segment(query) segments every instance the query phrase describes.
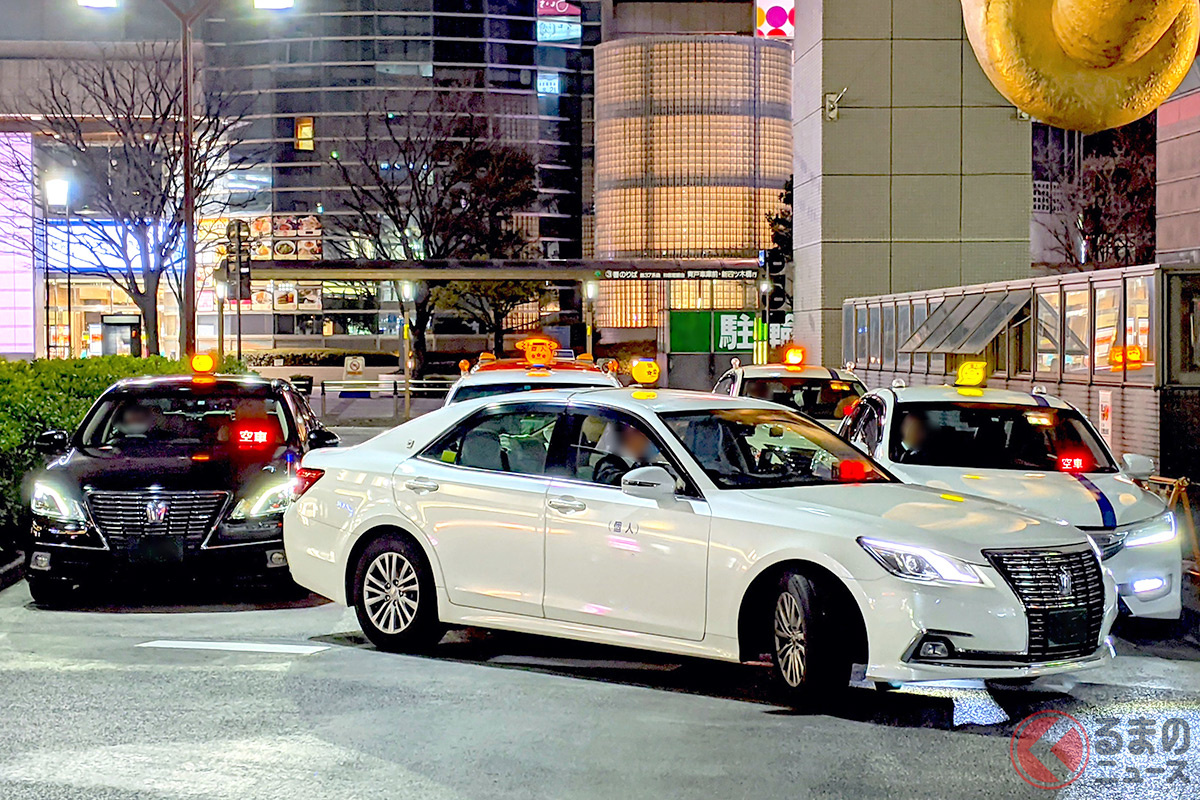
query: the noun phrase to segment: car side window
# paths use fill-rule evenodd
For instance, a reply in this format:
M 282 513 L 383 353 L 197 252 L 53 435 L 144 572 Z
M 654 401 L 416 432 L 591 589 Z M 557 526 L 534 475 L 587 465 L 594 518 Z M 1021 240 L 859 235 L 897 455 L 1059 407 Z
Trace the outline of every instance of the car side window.
M 653 465 L 663 467 L 675 478 L 677 492 L 692 493 L 677 466 L 666 453 L 660 439 L 639 420 L 627 415 L 605 410 L 577 412 L 562 471 L 565 477 L 597 484 L 620 487 L 623 475 L 634 468 Z
M 521 408 L 481 414 L 472 417 L 422 452 L 421 457 L 458 466 L 484 470 L 536 476 L 545 474 L 550 443 L 556 425 L 561 418 L 561 412 L 548 409 Z
M 735 377 L 733 374 L 727 374 L 718 382 L 714 389 L 714 393 L 719 394 L 728 395 L 732 394 Z

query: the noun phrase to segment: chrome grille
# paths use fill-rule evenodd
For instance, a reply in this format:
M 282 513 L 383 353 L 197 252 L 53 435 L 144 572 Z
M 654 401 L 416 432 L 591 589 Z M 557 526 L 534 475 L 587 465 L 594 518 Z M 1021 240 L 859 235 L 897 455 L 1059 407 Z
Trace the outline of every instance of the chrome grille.
M 186 550 L 197 550 L 216 523 L 230 496 L 228 492 L 220 491 L 195 492 L 142 490 L 115 492 L 101 491 L 88 494 L 88 504 L 93 519 L 112 549 L 117 550 L 126 548 L 134 537 L 161 536 L 174 537 L 182 540 Z M 148 511 L 149 505 L 165 503 L 165 510 L 155 515 Z
M 1005 579 L 1025 607 L 1028 623 L 1028 654 L 1031 662 L 1090 655 L 1099 645 L 1104 613 L 1104 586 L 1100 565 L 1089 545 L 1031 550 L 986 550 L 984 554 Z M 1060 626 L 1067 617 L 1072 617 L 1071 635 L 1064 639 Z

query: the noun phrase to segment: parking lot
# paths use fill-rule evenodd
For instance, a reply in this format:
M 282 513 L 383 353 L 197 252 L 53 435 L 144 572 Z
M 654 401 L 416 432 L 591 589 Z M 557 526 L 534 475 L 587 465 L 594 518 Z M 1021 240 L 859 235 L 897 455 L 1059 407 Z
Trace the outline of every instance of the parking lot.
M 1190 785 L 1171 778 L 1161 742 L 1168 720 L 1181 719 L 1200 736 L 1200 651 L 1191 640 L 1159 645 L 1119 639 L 1117 661 L 1073 680 L 1045 679 L 1026 689 L 935 688 L 914 692 L 857 689 L 831 714 L 802 714 L 773 703 L 764 671 L 528 637 L 453 631 L 429 657 L 385 655 L 364 642 L 352 612 L 309 595 L 159 587 L 114 597 L 111 604 L 64 612 L 37 609 L 20 582 L 0 593 L 0 740 L 0 796 L 8 800 L 68 798 L 255 798 L 664 797 L 1041 797 L 1014 769 L 1010 738 L 1019 720 L 1045 709 L 1068 712 L 1089 730 L 1092 761 L 1062 797 L 1192 797 L 1200 778 L 1200 745 L 1193 743 L 1177 758 Z M 1102 767 L 1106 716 L 1127 727 L 1140 717 L 1152 724 L 1151 753 L 1122 752 Z M 1173 722 L 1171 748 L 1182 748 Z

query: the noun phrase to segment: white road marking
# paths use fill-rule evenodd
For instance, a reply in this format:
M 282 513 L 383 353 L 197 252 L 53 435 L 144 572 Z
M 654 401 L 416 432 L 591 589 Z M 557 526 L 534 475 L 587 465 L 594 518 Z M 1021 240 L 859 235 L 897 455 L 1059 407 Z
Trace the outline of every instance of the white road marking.
M 240 642 L 165 640 L 156 640 L 138 644 L 137 647 L 152 648 L 221 651 L 301 655 L 311 655 L 330 648 L 328 646 L 308 645 L 296 645 Z

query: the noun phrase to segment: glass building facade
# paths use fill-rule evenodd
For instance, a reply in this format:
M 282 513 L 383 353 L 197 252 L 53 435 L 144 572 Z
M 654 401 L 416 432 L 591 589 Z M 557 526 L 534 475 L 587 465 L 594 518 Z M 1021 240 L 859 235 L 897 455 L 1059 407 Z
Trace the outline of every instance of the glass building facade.
M 233 187 L 247 212 L 304 215 L 345 213 L 345 190 L 329 160 L 346 136 L 356 136 L 356 124 L 365 112 L 386 108 L 401 111 L 422 94 L 470 92 L 485 95 L 487 112 L 498 117 L 505 137 L 533 151 L 538 165 L 538 201 L 518 222 L 536 239 L 541 257 L 568 258 L 584 254 L 583 219 L 592 163 L 592 48 L 600 39 L 600 0 L 306 0 L 284 14 L 272 14 L 229 2 L 221 5 L 224 18 L 209 20 L 204 35 L 212 78 L 252 101 L 245 146 L 258 167 L 239 176 Z

